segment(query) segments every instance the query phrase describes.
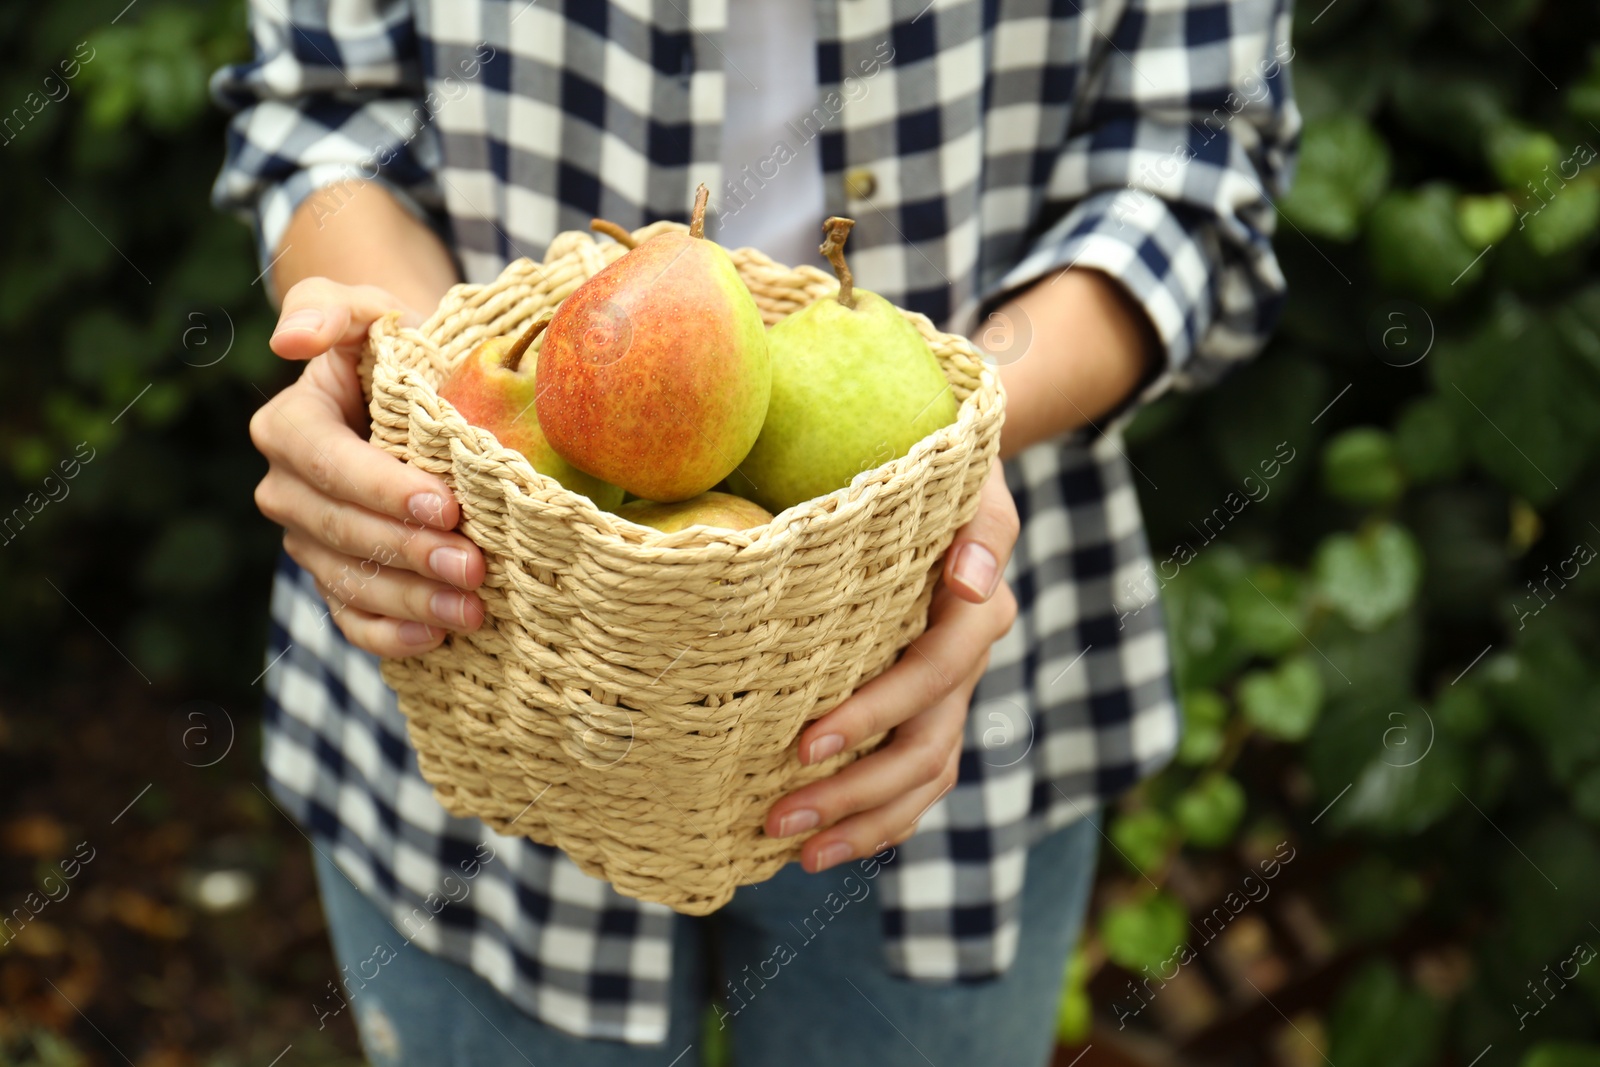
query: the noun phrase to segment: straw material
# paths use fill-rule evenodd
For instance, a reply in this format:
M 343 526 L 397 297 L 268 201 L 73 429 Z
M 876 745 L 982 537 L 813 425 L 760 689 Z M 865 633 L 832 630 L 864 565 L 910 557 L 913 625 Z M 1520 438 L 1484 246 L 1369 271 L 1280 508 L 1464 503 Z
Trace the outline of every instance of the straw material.
M 858 476 L 850 487 L 788 510 L 766 526 L 742 532 L 697 527 L 667 535 L 623 520 L 547 478 L 439 398 L 435 388 L 480 341 L 518 333 L 626 250 L 618 244 L 567 231 L 553 241 L 543 264 L 518 259 L 493 284 L 454 286 L 421 329 L 401 328 L 393 316 L 373 325 L 364 369 L 370 370 L 374 443 L 448 482 L 461 505 L 463 533 L 484 551 L 486 623 L 474 634 L 452 635 L 427 655 L 383 661 L 382 677 L 396 690 L 422 770 L 446 810 L 561 849 L 587 874 L 610 881 L 622 893 L 691 914 L 707 914 L 728 901 L 737 886 L 763 881 L 797 856 L 803 838 L 769 839 L 761 827 L 773 801 L 806 783 L 827 776 L 881 743 L 881 736 L 812 768 L 796 756 L 799 731 L 885 669 L 923 629 L 940 558 L 956 529 L 971 517 L 999 440 L 1004 401 L 996 376 L 964 338 L 938 333 L 924 316 L 905 313 L 932 345 L 961 404 L 957 421 L 919 442 L 908 455 Z M 787 269 L 749 248 L 731 254 L 769 325 L 837 289 L 834 279 L 814 268 Z M 680 225 L 658 222 L 635 233 L 638 240 Z

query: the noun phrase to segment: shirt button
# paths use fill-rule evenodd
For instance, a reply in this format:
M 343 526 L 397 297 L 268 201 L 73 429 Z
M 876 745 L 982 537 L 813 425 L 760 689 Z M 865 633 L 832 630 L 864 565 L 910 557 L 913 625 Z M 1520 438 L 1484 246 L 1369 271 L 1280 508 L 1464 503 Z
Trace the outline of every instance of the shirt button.
M 844 184 L 847 195 L 853 199 L 864 200 L 873 196 L 877 187 L 877 181 L 873 172 L 866 168 L 857 167 L 846 171 L 844 177 Z

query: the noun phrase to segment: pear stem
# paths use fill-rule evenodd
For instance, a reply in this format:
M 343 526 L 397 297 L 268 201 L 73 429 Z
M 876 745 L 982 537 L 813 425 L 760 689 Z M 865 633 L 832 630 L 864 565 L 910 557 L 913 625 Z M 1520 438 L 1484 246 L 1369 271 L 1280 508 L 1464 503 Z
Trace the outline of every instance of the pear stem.
M 523 356 L 534 341 L 545 329 L 553 319 L 553 314 L 546 313 L 533 322 L 508 350 L 502 364 L 503 369 L 515 371 L 519 369 Z
M 705 214 L 709 197 L 709 188 L 702 182 L 697 188 L 689 229 L 690 237 L 704 239 L 704 230 Z
M 590 227 L 592 231 L 606 235 L 629 250 L 637 248 L 637 242 L 629 231 L 619 225 L 604 219 L 596 218 L 591 220 Z
M 829 217 L 824 224 L 825 239 L 819 250 L 830 262 L 840 283 L 837 301 L 847 308 L 854 309 L 853 277 L 843 256 L 843 247 L 855 222 L 852 218 Z

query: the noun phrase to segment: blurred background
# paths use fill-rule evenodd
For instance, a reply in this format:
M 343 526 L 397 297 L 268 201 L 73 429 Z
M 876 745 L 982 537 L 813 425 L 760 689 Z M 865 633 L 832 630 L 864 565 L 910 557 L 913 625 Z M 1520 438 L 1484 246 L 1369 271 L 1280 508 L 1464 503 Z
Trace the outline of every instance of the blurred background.
M 1284 324 L 1268 353 L 1209 394 L 1160 401 L 1128 433 L 1180 670 L 1186 732 L 1178 761 L 1111 812 L 1093 916 L 1062 1002 L 1058 1064 L 1595 1067 L 1600 1064 L 1600 471 L 1600 282 L 1593 270 L 1600 199 L 1600 11 L 1554 0 L 1316 0 L 1298 10 L 1292 76 L 1307 119 L 1297 186 L 1280 204 L 1279 250 L 1293 290 Z M 242 3 L 152 0 L 25 4 L 0 3 L 0 598 L 0 1066 L 353 1064 L 360 1061 L 348 1016 L 317 1019 L 335 976 L 302 837 L 261 793 L 257 735 L 268 582 L 278 539 L 251 502 L 263 465 L 246 438 L 248 415 L 292 375 L 265 347 L 271 322 L 246 229 L 206 206 L 223 147 L 223 122 L 205 94 L 209 71 L 247 52 Z

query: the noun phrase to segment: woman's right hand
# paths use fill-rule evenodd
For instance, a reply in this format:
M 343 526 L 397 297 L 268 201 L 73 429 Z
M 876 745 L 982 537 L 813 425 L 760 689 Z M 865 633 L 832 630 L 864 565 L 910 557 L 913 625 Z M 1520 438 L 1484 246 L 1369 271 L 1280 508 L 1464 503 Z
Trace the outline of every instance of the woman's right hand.
M 322 278 L 306 278 L 288 290 L 270 347 L 282 358 L 308 361 L 299 379 L 262 407 L 250 421 L 251 440 L 270 463 L 254 494 L 261 513 L 285 529 L 283 544 L 290 557 L 313 576 L 336 624 L 353 645 L 382 656 L 412 656 L 441 644 L 446 630 L 472 631 L 482 624 L 483 604 L 473 591 L 484 578 L 484 560 L 475 545 L 453 530 L 459 518 L 458 506 L 442 480 L 405 464 L 367 441 L 370 417 L 356 369 L 370 324 L 386 313 L 400 311 L 404 323 L 416 325 L 421 319 L 387 291 L 369 286 L 347 286 Z

